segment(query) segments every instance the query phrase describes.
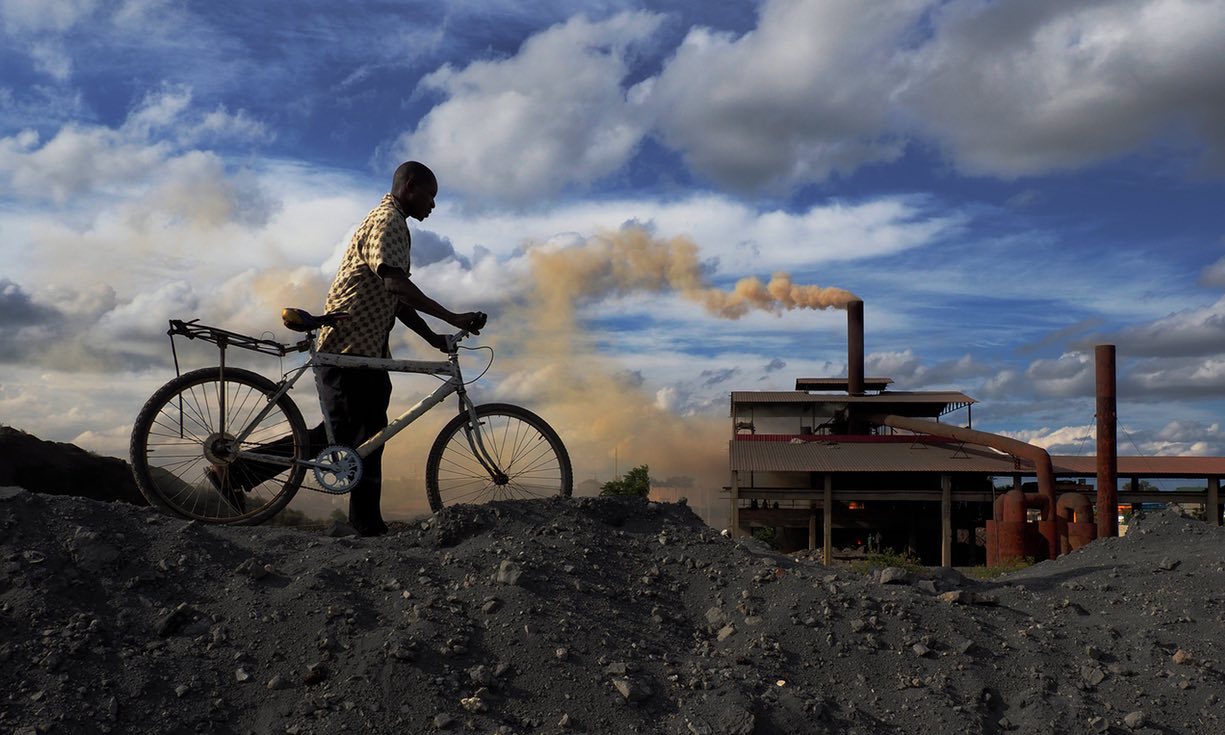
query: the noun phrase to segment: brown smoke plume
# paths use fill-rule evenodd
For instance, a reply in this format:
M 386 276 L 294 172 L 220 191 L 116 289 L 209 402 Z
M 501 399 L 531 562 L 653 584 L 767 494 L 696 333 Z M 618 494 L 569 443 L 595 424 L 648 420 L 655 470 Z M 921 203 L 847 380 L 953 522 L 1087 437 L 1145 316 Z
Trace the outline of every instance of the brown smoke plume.
M 581 246 L 553 250 L 537 247 L 529 250 L 537 292 L 550 299 L 552 308 L 565 311 L 580 300 L 638 292 L 659 293 L 672 291 L 704 307 L 719 318 L 738 319 L 753 309 L 777 313 L 784 310 L 844 308 L 856 295 L 839 288 L 794 284 L 787 273 L 776 273 L 767 284 L 754 277 L 742 278 L 730 292 L 710 286 L 699 260 L 697 245 L 687 238 L 655 239 L 642 227 L 630 227 L 619 231 L 591 238 Z
M 675 293 L 706 308 L 714 317 L 736 319 L 755 309 L 776 313 L 794 309 L 842 308 L 855 296 L 841 289 L 794 284 L 786 274 L 776 274 L 768 283 L 745 277 L 729 292 L 712 286 L 704 273 L 697 245 L 687 238 L 657 239 L 639 227 L 586 239 L 581 245 L 554 250 L 539 245 L 528 247 L 529 283 L 523 297 L 493 317 L 476 343 L 495 346 L 497 357 L 490 375 L 469 389 L 477 403 L 503 401 L 521 404 L 543 416 L 558 431 L 572 456 L 576 484 L 595 478 L 602 483 L 620 474 L 647 463 L 652 477 L 690 476 L 694 486 L 680 492 L 700 504 L 705 498 L 721 509 L 727 504 L 717 489 L 727 483 L 727 444 L 732 432 L 725 410 L 683 417 L 666 409 L 635 375 L 638 365 L 629 353 L 601 351 L 576 318 L 576 306 L 611 296 Z M 389 443 L 384 459 L 384 510 L 388 517 L 404 517 L 426 512 L 422 482 L 425 454 L 448 411 L 433 411 Z M 397 377 L 391 414 L 400 412 L 433 386 L 411 378 Z M 392 351 L 405 358 L 411 350 L 426 359 L 434 359 L 414 336 Z M 464 353 L 465 377 L 476 377 L 482 358 Z

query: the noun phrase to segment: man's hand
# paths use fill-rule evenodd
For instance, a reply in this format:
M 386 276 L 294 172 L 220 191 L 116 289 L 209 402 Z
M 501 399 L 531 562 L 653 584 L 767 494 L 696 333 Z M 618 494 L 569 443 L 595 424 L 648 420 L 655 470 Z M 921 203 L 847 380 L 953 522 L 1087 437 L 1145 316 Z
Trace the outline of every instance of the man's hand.
M 467 312 L 456 315 L 456 319 L 450 322 L 454 326 L 475 335 L 480 333 L 487 321 L 487 315 L 482 312 Z
M 425 337 L 426 340 L 430 345 L 444 353 L 449 353 L 447 337 L 436 333 L 433 333 Z

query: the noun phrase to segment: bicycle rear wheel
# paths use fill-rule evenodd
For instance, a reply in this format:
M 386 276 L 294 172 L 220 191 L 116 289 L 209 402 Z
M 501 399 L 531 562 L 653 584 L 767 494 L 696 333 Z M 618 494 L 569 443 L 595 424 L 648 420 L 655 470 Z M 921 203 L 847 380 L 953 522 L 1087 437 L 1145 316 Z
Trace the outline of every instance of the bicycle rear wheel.
M 426 464 L 426 485 L 431 508 L 436 512 L 448 505 L 555 496 L 569 497 L 573 490 L 571 465 L 567 450 L 555 431 L 540 417 L 522 407 L 506 404 L 487 404 L 475 407 L 478 424 L 472 427 L 467 411 L 460 413 L 444 427 L 433 444 Z M 473 452 L 478 430 L 481 441 L 500 474 L 493 476 Z
M 237 368 L 226 368 L 223 383 L 220 368 L 212 367 L 189 372 L 165 384 L 147 401 L 135 421 L 130 448 L 134 476 L 141 493 L 155 506 L 181 517 L 210 523 L 257 524 L 277 514 L 295 494 L 306 472 L 301 464 L 275 464 L 242 459 L 238 452 L 249 451 L 285 458 L 286 462 L 308 458 L 309 435 L 299 409 L 287 394 L 270 404 L 278 386 L 260 374 Z M 238 445 L 233 440 L 250 427 L 249 432 Z

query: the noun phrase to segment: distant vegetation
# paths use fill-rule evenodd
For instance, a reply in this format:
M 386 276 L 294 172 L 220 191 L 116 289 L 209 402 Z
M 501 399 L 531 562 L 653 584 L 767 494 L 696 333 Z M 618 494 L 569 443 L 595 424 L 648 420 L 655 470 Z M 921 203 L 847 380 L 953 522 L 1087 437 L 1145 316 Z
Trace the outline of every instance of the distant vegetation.
M 612 480 L 603 484 L 600 495 L 605 496 L 629 496 L 648 497 L 650 490 L 650 482 L 648 465 L 642 465 L 629 470 L 621 480 Z
M 908 553 L 900 553 L 888 548 L 880 552 L 869 553 L 864 560 L 857 561 L 852 564 L 852 569 L 859 573 L 867 573 L 879 569 L 890 567 L 897 567 L 912 572 L 921 571 L 924 567 L 918 557 Z

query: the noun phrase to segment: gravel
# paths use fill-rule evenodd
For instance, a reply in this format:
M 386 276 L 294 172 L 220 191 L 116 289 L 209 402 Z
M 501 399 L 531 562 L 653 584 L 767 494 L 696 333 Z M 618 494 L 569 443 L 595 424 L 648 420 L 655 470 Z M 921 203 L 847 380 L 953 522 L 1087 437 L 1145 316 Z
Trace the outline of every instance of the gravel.
M 807 555 L 779 556 L 757 542 L 729 540 L 706 526 L 685 506 L 616 498 L 575 498 L 459 506 L 373 539 L 272 527 L 219 527 L 177 520 L 149 509 L 5 488 L 0 500 L 0 733 L 51 733 L 679 733 L 1212 733 L 1225 732 L 1221 632 L 1225 616 L 1225 531 L 1167 512 L 1147 514 L 1124 538 L 1106 540 L 991 582 L 976 582 L 949 570 L 860 573 L 821 565 Z

